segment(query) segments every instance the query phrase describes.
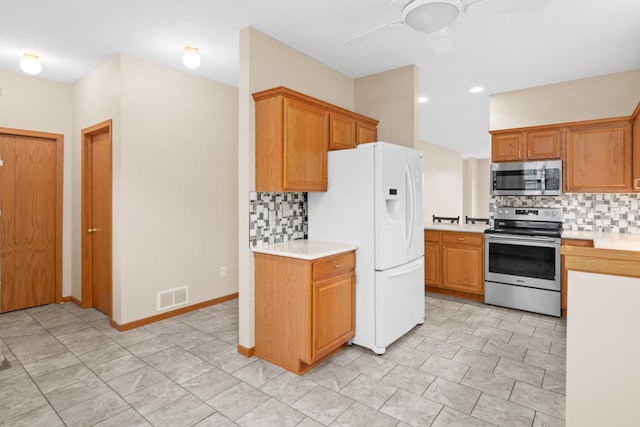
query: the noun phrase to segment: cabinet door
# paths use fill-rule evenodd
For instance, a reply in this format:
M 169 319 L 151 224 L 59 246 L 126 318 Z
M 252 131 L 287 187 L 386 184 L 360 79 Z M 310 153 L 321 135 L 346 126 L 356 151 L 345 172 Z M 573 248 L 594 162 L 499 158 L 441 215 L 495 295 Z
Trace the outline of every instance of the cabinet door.
M 329 137 L 329 113 L 324 109 L 292 99 L 284 99 L 284 139 L 283 189 L 298 191 L 326 191 L 327 183 L 326 166 Z
M 440 231 L 425 230 L 425 237 L 424 247 L 425 257 L 425 285 L 437 286 L 441 286 L 441 260 Z
M 523 150 L 524 140 L 521 132 L 516 132 L 512 133 L 508 133 L 499 135 L 492 135 L 491 160 L 493 162 L 518 161 L 524 160 L 524 154 Z
M 442 275 L 443 283 L 443 287 L 454 290 L 477 294 L 482 294 L 484 289 L 483 268 L 483 249 L 482 245 L 478 246 L 453 243 L 445 243 L 442 250 L 443 266 L 443 271 Z
M 347 116 L 334 113 L 331 113 L 331 132 L 329 149 L 334 150 L 355 148 L 356 144 L 356 120 Z
M 363 122 L 357 122 L 357 145 L 370 142 L 377 142 L 377 127 L 368 124 Z
M 574 128 L 569 128 L 567 132 L 565 168 L 566 168 L 566 192 L 625 192 L 631 190 L 632 178 L 632 148 L 630 126 L 628 122 L 602 126 L 598 125 Z
M 527 157 L 529 160 L 550 159 L 561 159 L 561 140 L 562 132 L 559 130 L 550 130 L 548 131 L 539 131 L 527 133 L 526 137 Z
M 326 280 L 313 283 L 312 300 L 313 302 L 311 359 L 316 360 L 330 352 L 353 337 L 355 328 L 355 314 L 354 310 L 355 298 L 355 274 L 351 272 L 343 275 L 336 276 Z

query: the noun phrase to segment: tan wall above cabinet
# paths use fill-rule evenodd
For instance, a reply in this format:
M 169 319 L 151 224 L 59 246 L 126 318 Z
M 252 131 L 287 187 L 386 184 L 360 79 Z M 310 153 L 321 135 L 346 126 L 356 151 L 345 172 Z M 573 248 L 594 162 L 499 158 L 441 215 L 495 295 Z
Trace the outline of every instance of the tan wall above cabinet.
M 491 161 L 495 163 L 502 162 L 551 159 L 563 159 L 563 191 L 570 193 L 588 192 L 619 193 L 640 191 L 640 102 L 631 116 L 513 129 L 489 131 L 492 136 L 492 150 Z
M 328 150 L 354 148 L 358 144 L 375 141 L 377 137 L 377 127 L 378 121 L 311 97 L 284 87 L 279 87 L 252 94 L 256 105 L 256 191 L 326 191 L 327 186 L 326 167 L 326 154 Z

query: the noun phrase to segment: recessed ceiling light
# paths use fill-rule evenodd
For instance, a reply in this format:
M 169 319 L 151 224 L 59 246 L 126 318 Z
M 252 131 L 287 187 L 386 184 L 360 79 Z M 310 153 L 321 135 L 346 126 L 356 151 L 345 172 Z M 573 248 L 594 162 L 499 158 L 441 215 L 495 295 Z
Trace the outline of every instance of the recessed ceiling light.
M 424 103 L 428 102 L 429 98 L 424 96 L 422 96 L 418 98 L 418 102 L 420 103 Z
M 188 68 L 193 69 L 197 69 L 200 65 L 200 59 L 198 49 L 194 47 L 187 46 L 184 48 L 183 61 L 184 65 Z
M 22 58 L 20 61 L 20 66 L 23 71 L 28 74 L 32 75 L 36 75 L 40 73 L 42 69 L 42 66 L 37 55 L 35 55 L 24 53 Z
M 480 86 L 476 86 L 470 89 L 471 94 L 472 93 L 479 93 L 484 91 L 484 88 Z

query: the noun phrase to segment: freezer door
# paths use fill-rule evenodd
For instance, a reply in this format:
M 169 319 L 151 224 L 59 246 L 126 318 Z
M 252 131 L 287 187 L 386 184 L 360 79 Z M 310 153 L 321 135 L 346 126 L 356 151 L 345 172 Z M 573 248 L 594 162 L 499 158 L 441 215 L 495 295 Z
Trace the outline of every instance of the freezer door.
M 424 258 L 422 257 L 412 262 L 389 270 L 376 272 L 376 293 L 375 297 L 376 303 L 375 338 L 376 344 L 373 351 L 379 354 L 384 353 L 386 347 L 405 334 L 418 324 L 424 323 L 425 312 L 424 285 Z
M 375 202 L 376 213 L 375 218 L 376 270 L 383 270 L 401 265 L 416 259 L 424 254 L 423 232 L 423 164 L 421 152 L 402 146 L 380 142 L 376 143 L 374 180 L 375 184 Z
M 420 151 L 408 149 L 408 163 L 409 173 L 412 178 L 410 183 L 412 187 L 411 194 L 410 209 L 414 212 L 411 216 L 412 222 L 408 225 L 411 234 L 408 251 L 408 260 L 414 260 L 424 255 L 424 219 L 423 209 L 424 211 L 423 200 L 424 194 L 423 187 L 424 183 L 423 172 L 423 155 Z

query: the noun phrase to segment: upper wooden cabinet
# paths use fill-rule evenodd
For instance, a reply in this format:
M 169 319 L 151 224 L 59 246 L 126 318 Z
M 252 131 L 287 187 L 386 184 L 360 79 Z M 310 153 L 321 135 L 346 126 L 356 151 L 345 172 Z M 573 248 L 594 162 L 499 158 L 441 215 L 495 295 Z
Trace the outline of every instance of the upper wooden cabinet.
M 632 145 L 631 124 L 628 118 L 593 121 L 568 126 L 566 134 L 565 173 L 565 191 L 570 192 L 627 192 L 632 190 Z
M 327 150 L 352 148 L 375 135 L 378 121 L 355 113 L 284 87 L 279 87 L 254 93 L 256 120 L 256 191 L 326 191 L 327 185 L 326 169 Z
M 633 190 L 640 191 L 640 102 L 636 108 L 632 116 L 632 132 L 633 168 Z
M 374 124 L 369 122 L 357 121 L 357 136 L 356 141 L 358 145 L 360 144 L 377 141 L 377 122 Z
M 492 146 L 491 161 L 495 163 L 499 162 L 537 160 L 548 159 L 560 159 L 561 155 L 562 129 L 553 127 L 527 128 L 529 129 L 491 131 L 492 139 Z

